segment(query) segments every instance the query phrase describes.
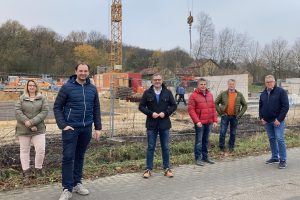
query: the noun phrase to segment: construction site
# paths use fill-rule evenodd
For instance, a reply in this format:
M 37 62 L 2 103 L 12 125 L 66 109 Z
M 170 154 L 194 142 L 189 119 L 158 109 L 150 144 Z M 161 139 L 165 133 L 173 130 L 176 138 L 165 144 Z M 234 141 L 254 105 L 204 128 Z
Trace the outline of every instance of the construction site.
M 146 117 L 143 113 L 138 110 L 139 102 L 145 90 L 151 86 L 151 81 L 149 77 L 156 73 L 161 73 L 166 77 L 164 81 L 166 85 L 172 92 L 175 97 L 177 85 L 184 85 L 186 89 L 185 99 L 187 100 L 196 87 L 197 80 L 201 77 L 208 79 L 208 87 L 216 99 L 219 93 L 227 89 L 227 79 L 235 79 L 237 82 L 237 90 L 241 92 L 245 97 L 248 104 L 248 109 L 239 122 L 238 137 L 247 137 L 254 134 L 264 133 L 265 129 L 259 122 L 258 113 L 259 92 L 253 92 L 249 91 L 249 85 L 254 81 L 246 74 L 242 74 L 215 76 L 211 75 L 205 76 L 199 75 L 196 67 L 192 65 L 188 68 L 173 73 L 169 73 L 164 69 L 152 68 L 151 70 L 146 69 L 141 72 L 131 72 L 123 70 L 122 55 L 122 4 L 121 0 L 111 0 L 110 50 L 109 59 L 110 63 L 108 67 L 98 67 L 96 74 L 91 74 L 90 78 L 98 90 L 101 110 L 101 116 L 102 126 L 100 143 L 106 145 L 118 145 L 121 143 L 146 143 L 147 138 L 145 125 Z M 61 131 L 57 126 L 54 118 L 53 109 L 53 105 L 58 92 L 61 87 L 69 78 L 63 75 L 54 78 L 49 75 L 32 75 L 28 76 L 24 75 L 0 74 L 0 147 L 0 181 L 1 179 L 1 170 L 11 168 L 15 170 L 20 170 L 19 145 L 15 135 L 16 118 L 15 120 L 15 103 L 23 92 L 24 87 L 28 80 L 35 80 L 41 89 L 42 94 L 47 96 L 50 108 L 49 113 L 45 121 L 47 129 L 46 134 L 47 141 L 45 166 L 49 168 L 59 166 L 57 161 L 61 159 L 60 155 L 61 147 Z M 171 117 L 172 124 L 171 133 L 171 140 L 174 141 L 194 140 L 194 125 L 188 113 L 187 108 L 183 103 L 179 103 L 177 110 Z M 294 130 L 300 130 L 300 78 L 281 80 L 280 85 L 288 91 L 290 106 L 287 118 L 287 129 Z M 215 62 L 207 58 L 203 63 L 202 67 L 207 71 L 211 70 L 215 70 Z M 192 12 L 187 19 L 190 34 L 193 21 Z M 219 134 L 219 127 L 212 129 L 212 134 Z M 262 86 L 261 91 L 265 88 Z

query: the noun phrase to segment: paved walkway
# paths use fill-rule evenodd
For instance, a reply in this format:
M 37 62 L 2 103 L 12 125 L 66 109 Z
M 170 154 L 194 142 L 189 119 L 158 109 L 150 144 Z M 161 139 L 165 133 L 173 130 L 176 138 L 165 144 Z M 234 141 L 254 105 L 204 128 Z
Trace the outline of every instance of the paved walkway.
M 142 179 L 140 173 L 125 174 L 102 178 L 92 181 L 85 182 L 86 186 L 90 189 L 90 195 L 84 197 L 74 194 L 71 200 L 170 200 L 266 200 L 300 200 L 300 148 L 288 149 L 288 168 L 279 171 L 276 165 L 267 165 L 263 163 L 270 155 L 265 155 L 225 161 L 220 161 L 213 165 L 206 165 L 202 167 L 191 165 L 185 165 L 174 168 L 175 177 L 171 179 L 164 177 L 161 171 L 155 172 L 150 179 Z M 30 188 L 23 190 L 4 192 L 0 193 L 0 199 L 31 200 L 58 200 L 61 190 L 60 185 L 56 184 L 43 187 Z

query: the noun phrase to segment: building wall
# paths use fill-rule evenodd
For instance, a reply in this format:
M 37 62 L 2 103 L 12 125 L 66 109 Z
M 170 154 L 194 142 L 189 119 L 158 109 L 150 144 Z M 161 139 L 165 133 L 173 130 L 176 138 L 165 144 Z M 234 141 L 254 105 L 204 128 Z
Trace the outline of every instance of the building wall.
M 228 86 L 227 85 L 227 81 L 230 79 L 235 79 L 236 81 L 236 89 L 243 94 L 247 102 L 248 100 L 248 74 L 236 74 L 238 75 L 234 75 L 214 76 L 206 76 L 201 78 L 204 78 L 209 81 L 208 82 L 207 86 L 210 90 L 214 96 L 215 99 L 222 91 L 223 91 L 227 90 Z M 197 77 L 198 80 L 201 77 Z

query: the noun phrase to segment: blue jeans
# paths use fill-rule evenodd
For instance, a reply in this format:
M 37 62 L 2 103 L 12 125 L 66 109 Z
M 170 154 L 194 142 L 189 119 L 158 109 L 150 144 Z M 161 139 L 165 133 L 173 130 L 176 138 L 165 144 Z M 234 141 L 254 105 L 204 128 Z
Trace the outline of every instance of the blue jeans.
M 81 183 L 82 174 L 83 168 L 84 156 L 88 145 L 91 139 L 92 133 L 92 126 L 87 127 L 79 128 L 74 128 L 75 130 L 62 131 L 63 154 L 62 163 L 62 183 L 63 189 L 68 189 L 71 193 L 73 188 L 77 183 Z
M 219 147 L 220 149 L 224 149 L 225 147 L 225 142 L 226 134 L 228 127 L 229 123 L 230 125 L 230 130 L 229 147 L 230 149 L 234 149 L 235 145 L 236 132 L 238 123 L 238 118 L 237 120 L 236 116 L 229 116 L 225 115 L 221 117 L 220 135 L 219 136 Z
M 163 130 L 156 129 L 154 130 L 149 130 L 148 128 L 147 132 L 148 148 L 147 147 L 146 169 L 148 169 L 152 170 L 153 168 L 153 163 L 154 153 L 156 145 L 157 136 L 159 133 L 160 142 L 162 151 L 163 167 L 165 169 L 169 168 L 169 129 Z
M 265 124 L 265 126 L 268 136 L 271 150 L 272 154 L 272 159 L 278 159 L 278 157 L 281 161 L 285 161 L 286 159 L 286 147 L 285 143 L 284 134 L 285 123 L 283 120 L 277 128 L 274 124 L 274 122 L 272 122 Z
M 194 150 L 195 160 L 207 160 L 208 158 L 208 141 L 211 128 L 211 124 L 202 124 L 202 127 L 197 127 L 199 126 L 195 125 L 195 143 Z

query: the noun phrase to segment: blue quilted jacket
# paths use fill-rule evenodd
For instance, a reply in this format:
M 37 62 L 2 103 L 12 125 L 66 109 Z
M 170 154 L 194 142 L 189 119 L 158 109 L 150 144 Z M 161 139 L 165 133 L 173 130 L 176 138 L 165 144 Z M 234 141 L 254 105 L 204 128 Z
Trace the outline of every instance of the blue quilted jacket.
M 76 81 L 77 75 L 72 75 L 68 81 L 68 82 L 63 85 L 59 92 L 55 101 L 53 109 L 57 125 L 60 129 L 64 129 L 66 126 L 70 126 L 74 128 L 78 128 L 90 126 L 93 122 L 96 130 L 101 130 L 102 128 L 101 122 L 100 107 L 99 99 L 97 90 L 95 86 L 91 84 L 89 79 L 87 79 L 85 84 L 81 85 Z

